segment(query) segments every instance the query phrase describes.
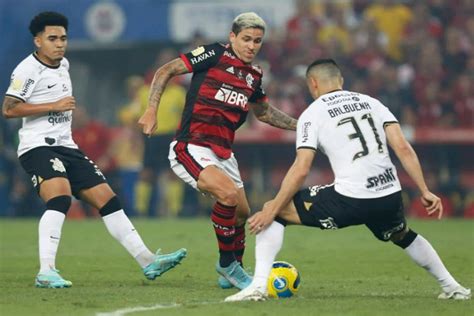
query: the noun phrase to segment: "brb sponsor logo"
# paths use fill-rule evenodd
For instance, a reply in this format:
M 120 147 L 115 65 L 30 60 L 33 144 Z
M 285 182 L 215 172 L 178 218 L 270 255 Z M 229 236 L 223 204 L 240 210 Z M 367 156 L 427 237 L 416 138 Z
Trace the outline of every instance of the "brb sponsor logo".
M 248 100 L 247 96 L 241 93 L 234 91 L 232 86 L 225 84 L 223 84 L 219 90 L 217 92 L 215 96 L 215 99 L 219 101 L 224 102 L 228 104 L 239 106 L 242 108 L 245 108 L 247 104 Z

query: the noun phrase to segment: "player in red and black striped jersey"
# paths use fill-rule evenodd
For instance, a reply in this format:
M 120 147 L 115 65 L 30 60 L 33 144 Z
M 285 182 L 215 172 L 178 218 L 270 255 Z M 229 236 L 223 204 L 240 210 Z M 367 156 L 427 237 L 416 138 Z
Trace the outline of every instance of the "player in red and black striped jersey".
M 279 128 L 295 130 L 297 121 L 270 105 L 262 88 L 263 69 L 251 63 L 261 48 L 265 29 L 265 22 L 253 12 L 242 13 L 234 19 L 229 38 L 230 43 L 226 45 L 217 43 L 199 47 L 188 53 L 184 54 L 159 68 L 155 74 L 150 93 L 149 106 L 139 121 L 145 134 L 150 135 L 157 127 L 156 114 L 162 94 L 168 81 L 174 76 L 191 72 L 193 76 L 187 95 L 181 123 L 174 140 L 170 146 L 169 157 L 173 171 L 182 179 L 196 189 L 208 193 L 217 200 L 211 216 L 218 241 L 220 257 L 216 269 L 224 278 L 219 278 L 219 284 L 224 288 L 232 285 L 241 288 L 247 287 L 251 279 L 242 268 L 242 258 L 245 246 L 245 223 L 250 211 L 235 157 L 231 151 L 235 132 L 245 121 L 250 108 L 259 120 Z

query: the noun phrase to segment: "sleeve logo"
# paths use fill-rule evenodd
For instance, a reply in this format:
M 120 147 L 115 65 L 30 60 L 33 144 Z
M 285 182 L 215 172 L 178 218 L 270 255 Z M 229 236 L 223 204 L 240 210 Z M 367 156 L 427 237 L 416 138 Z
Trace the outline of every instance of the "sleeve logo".
M 10 84 L 10 88 L 14 91 L 20 91 L 23 85 L 23 82 L 21 80 L 17 79 L 12 79 Z
M 202 46 L 200 46 L 195 49 L 191 51 L 191 53 L 193 56 L 197 56 L 202 54 L 203 52 L 204 54 L 205 48 Z
M 29 88 L 36 82 L 32 79 L 28 79 L 24 85 L 22 90 L 20 94 L 20 96 L 25 96 L 28 92 Z

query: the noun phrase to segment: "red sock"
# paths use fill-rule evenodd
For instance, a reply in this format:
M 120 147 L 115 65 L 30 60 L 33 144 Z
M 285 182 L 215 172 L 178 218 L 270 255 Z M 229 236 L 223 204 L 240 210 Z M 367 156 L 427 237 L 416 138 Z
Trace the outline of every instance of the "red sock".
M 243 266 L 243 262 L 242 262 L 245 249 L 245 224 L 241 225 L 243 226 L 237 226 L 235 227 L 234 248 L 234 255 L 237 261 Z
M 211 214 L 211 218 L 217 238 L 220 256 L 219 262 L 221 267 L 226 267 L 230 265 L 235 259 L 233 250 L 234 250 L 235 222 L 235 216 L 236 206 L 229 206 L 216 202 L 214 206 Z

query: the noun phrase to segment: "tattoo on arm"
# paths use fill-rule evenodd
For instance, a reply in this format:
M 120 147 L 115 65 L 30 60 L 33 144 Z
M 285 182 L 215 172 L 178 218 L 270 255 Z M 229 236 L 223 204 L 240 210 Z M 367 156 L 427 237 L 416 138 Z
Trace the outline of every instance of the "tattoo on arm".
M 181 58 L 177 58 L 169 62 L 158 69 L 155 74 L 150 88 L 149 105 L 150 106 L 158 107 L 162 94 L 164 91 L 169 80 L 174 76 L 184 74 L 189 72 L 185 64 Z
M 295 130 L 297 125 L 297 120 L 291 117 L 285 113 L 265 102 L 257 104 L 253 104 L 253 109 L 257 119 L 268 124 L 282 129 Z
M 9 113 L 9 112 L 21 103 L 24 103 L 21 100 L 13 98 L 7 96 L 4 99 L 2 107 L 2 111 L 3 115 L 7 118 L 12 116 Z

